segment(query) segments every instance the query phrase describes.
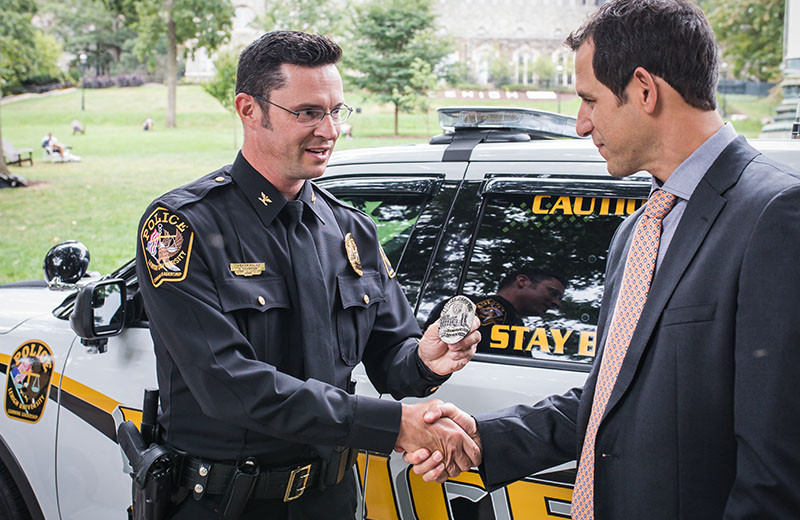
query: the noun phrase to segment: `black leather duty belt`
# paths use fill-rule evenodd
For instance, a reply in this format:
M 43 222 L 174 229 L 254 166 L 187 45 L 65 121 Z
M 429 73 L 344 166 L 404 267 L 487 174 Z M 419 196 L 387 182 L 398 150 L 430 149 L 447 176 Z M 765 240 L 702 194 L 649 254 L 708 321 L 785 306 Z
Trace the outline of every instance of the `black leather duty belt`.
M 257 476 L 249 498 L 258 500 L 271 499 L 282 499 L 285 503 L 299 498 L 318 481 L 322 464 L 320 459 L 312 462 L 294 467 L 271 469 L 260 469 Z M 190 490 L 198 498 L 206 493 L 217 495 L 222 495 L 226 493 L 236 474 L 242 470 L 241 466 L 208 461 L 184 455 L 179 476 L 179 485 Z M 256 465 L 252 463 L 255 470 Z

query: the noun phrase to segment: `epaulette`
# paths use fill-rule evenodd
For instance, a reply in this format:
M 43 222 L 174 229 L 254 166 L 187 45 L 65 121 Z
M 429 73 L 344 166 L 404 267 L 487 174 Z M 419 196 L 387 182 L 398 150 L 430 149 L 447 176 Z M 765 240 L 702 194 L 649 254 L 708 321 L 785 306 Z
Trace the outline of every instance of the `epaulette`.
M 230 184 L 232 180 L 230 173 L 231 165 L 229 164 L 215 171 L 205 175 L 187 184 L 169 191 L 156 200 L 176 210 L 188 204 L 202 199 L 213 189 Z

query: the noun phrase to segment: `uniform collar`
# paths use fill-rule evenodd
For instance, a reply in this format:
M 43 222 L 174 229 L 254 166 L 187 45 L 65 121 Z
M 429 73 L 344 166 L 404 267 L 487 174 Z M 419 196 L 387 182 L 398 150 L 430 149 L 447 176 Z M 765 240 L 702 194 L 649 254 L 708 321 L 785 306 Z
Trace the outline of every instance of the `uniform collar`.
M 265 226 L 269 226 L 285 206 L 288 201 L 274 186 L 251 165 L 240 151 L 231 168 L 230 175 L 251 205 Z M 319 206 L 320 198 L 311 182 L 305 181 L 297 199 L 302 201 L 323 224 L 325 223 L 320 212 Z
M 305 181 L 303 187 L 302 187 L 297 199 L 303 202 L 306 209 L 310 209 L 312 212 L 320 221 L 324 226 L 325 222 L 322 215 L 320 204 L 321 198 L 317 193 L 317 187 L 310 181 Z

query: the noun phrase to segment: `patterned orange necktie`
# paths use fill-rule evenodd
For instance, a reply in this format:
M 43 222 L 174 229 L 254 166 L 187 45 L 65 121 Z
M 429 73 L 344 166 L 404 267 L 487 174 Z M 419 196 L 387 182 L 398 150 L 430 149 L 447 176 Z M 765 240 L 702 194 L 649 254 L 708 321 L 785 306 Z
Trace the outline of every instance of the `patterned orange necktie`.
M 620 291 L 601 362 L 589 420 L 579 463 L 572 500 L 572 519 L 577 520 L 592 520 L 594 516 L 594 471 L 596 434 L 646 300 L 655 269 L 660 241 L 663 218 L 669 213 L 676 201 L 675 196 L 662 190 L 655 190 L 647 203 L 643 215 L 637 222 L 632 242 L 625 266 Z

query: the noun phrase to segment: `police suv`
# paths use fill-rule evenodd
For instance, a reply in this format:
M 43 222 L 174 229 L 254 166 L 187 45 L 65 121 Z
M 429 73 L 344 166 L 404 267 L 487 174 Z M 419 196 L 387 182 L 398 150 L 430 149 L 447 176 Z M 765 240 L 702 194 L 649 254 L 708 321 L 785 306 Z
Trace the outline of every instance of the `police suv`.
M 530 403 L 583 383 L 595 355 L 597 322 L 608 243 L 621 220 L 641 206 L 649 193 L 651 179 L 644 172 L 624 179 L 612 179 L 591 141 L 577 138 L 574 119 L 537 110 L 441 108 L 439 117 L 446 132 L 424 145 L 351 150 L 334 154 L 325 175 L 315 182 L 374 218 L 382 245 L 421 325 L 438 303 L 458 293 L 477 299 L 497 294 L 499 281 L 518 268 L 534 268 L 558 275 L 567 285 L 559 306 L 509 322 L 502 315 L 514 311 L 499 304 L 487 309 L 484 348 L 434 395 L 474 414 L 520 403 Z M 129 468 L 117 442 L 117 429 L 125 420 L 141 423 L 143 389 L 156 386 L 153 347 L 132 261 L 100 279 L 87 277 L 88 251 L 75 242 L 57 245 L 45 261 L 46 282 L 26 282 L 0 286 L 0 371 L 5 372 L 4 409 L 0 416 L 0 519 L 124 519 L 131 499 Z M 535 519 L 568 518 L 575 463 L 546 470 L 488 494 L 475 470 L 441 484 L 424 482 L 395 455 L 361 453 L 356 467 L 364 491 L 359 516 L 373 520 L 446 519 Z M 764 154 L 800 170 L 800 141 L 753 141 Z M 358 393 L 379 397 L 360 365 L 354 373 Z

